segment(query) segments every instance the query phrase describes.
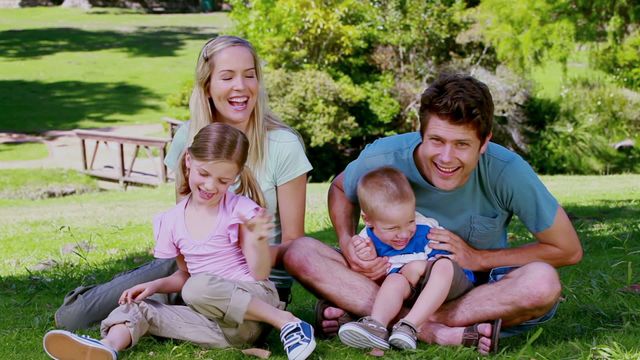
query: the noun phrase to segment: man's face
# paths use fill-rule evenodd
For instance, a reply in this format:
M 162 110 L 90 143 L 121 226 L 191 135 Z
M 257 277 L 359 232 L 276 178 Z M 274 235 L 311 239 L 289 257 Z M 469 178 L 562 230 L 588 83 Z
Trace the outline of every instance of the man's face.
M 479 139 L 475 129 L 464 125 L 454 125 L 432 114 L 423 135 L 423 141 L 416 150 L 414 157 L 419 170 L 429 183 L 440 189 L 448 191 L 463 186 L 478 163 L 480 155 L 486 151 L 491 134 L 483 141 Z

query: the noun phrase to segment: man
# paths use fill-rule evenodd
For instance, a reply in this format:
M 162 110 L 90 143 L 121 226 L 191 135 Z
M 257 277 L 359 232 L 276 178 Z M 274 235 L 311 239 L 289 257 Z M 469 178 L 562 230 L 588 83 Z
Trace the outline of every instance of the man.
M 322 320 L 320 325 L 326 331 L 336 331 L 336 320 L 347 312 L 359 316 L 370 313 L 378 286 L 375 281 L 381 278 L 389 265 L 385 257 L 363 262 L 355 255 L 354 244 L 363 240 L 355 235 L 358 218 L 356 187 L 359 177 L 372 169 L 382 166 L 395 166 L 407 176 L 416 195 L 417 210 L 425 216 L 437 219 L 445 229 L 432 229 L 427 238 L 439 243 L 432 248 L 451 252 L 448 256 L 464 268 L 475 271 L 481 280 L 476 287 L 462 297 L 444 304 L 421 329 L 418 338 L 429 343 L 476 346 L 481 351 L 491 346 L 492 325 L 486 321 L 502 318 L 502 337 L 522 332 L 554 316 L 561 289 L 556 267 L 574 264 L 582 259 L 582 248 L 577 235 L 565 212 L 544 186 L 528 164 L 518 155 L 490 141 L 493 115 L 493 102 L 487 86 L 470 76 L 448 75 L 438 79 L 422 94 L 420 112 L 421 129 L 419 133 L 403 134 L 380 139 L 366 147 L 357 159 L 335 178 L 329 190 L 329 213 L 339 239 L 341 253 L 311 238 L 298 239 L 285 254 L 285 268 L 305 286 L 322 298 L 337 306 L 319 310 Z M 518 247 L 507 247 L 507 227 L 513 215 L 517 215 L 535 238 L 534 242 Z

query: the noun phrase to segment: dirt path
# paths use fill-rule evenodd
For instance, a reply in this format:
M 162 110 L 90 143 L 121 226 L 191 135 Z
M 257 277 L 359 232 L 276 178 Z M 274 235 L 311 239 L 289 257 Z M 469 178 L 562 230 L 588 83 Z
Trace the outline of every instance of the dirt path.
M 76 137 L 73 131 L 50 131 L 38 136 L 15 133 L 0 133 L 0 143 L 11 143 L 40 142 L 46 145 L 50 155 L 43 159 L 23 161 L 0 161 L 0 169 L 25 168 L 60 168 L 83 170 L 80 139 Z M 131 136 L 143 136 L 158 137 L 160 133 L 166 132 L 161 124 L 149 124 L 95 129 L 109 133 L 121 134 Z M 118 152 L 116 147 L 104 148 L 105 144 L 101 144 L 102 149 L 99 150 L 94 165 L 96 169 L 112 166 L 118 164 Z M 159 165 L 158 160 L 138 157 L 135 163 L 134 170 L 144 172 L 154 172 Z M 133 154 L 134 146 L 125 146 L 125 162 L 129 162 Z M 91 156 L 92 145 L 88 142 L 87 158 Z

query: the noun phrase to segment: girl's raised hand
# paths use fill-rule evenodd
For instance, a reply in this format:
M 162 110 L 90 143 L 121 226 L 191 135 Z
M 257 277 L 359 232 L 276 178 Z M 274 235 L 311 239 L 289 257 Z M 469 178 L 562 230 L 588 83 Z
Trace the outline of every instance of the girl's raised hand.
M 271 238 L 274 227 L 272 216 L 264 209 L 260 209 L 257 214 L 253 218 L 248 220 L 244 220 L 244 224 L 252 238 L 253 238 L 257 241 L 263 241 L 268 240 Z
M 152 282 L 148 282 L 146 283 L 142 283 L 124 291 L 119 299 L 118 303 L 121 305 L 127 304 L 131 304 L 133 302 L 139 302 L 152 295 L 156 293 L 156 288 Z

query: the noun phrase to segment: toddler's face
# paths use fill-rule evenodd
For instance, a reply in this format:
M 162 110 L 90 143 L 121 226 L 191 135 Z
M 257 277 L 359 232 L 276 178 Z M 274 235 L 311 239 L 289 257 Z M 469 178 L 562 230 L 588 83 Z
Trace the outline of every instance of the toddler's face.
M 403 204 L 394 204 L 386 207 L 382 210 L 383 214 L 376 214 L 372 216 L 365 215 L 365 222 L 368 227 L 371 227 L 375 235 L 384 243 L 397 250 L 404 249 L 416 231 L 415 210 L 415 205 L 412 203 L 405 203 Z

